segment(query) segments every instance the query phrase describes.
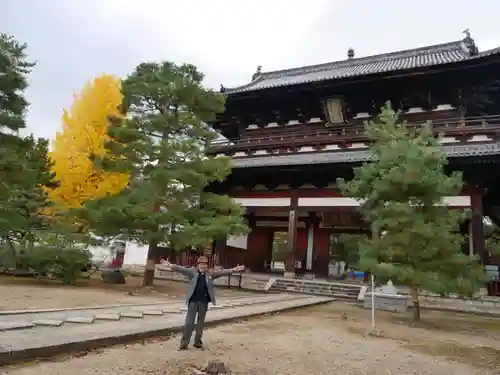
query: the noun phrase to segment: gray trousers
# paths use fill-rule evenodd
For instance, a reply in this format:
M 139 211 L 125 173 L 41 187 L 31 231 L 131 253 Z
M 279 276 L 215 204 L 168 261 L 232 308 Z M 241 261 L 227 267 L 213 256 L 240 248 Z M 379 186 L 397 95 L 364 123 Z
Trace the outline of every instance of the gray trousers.
M 190 341 L 194 327 L 195 318 L 197 317 L 195 336 L 194 343 L 201 343 L 202 336 L 203 332 L 205 319 L 208 308 L 208 303 L 202 302 L 189 302 L 187 312 L 183 333 L 181 341 L 181 346 L 187 346 Z

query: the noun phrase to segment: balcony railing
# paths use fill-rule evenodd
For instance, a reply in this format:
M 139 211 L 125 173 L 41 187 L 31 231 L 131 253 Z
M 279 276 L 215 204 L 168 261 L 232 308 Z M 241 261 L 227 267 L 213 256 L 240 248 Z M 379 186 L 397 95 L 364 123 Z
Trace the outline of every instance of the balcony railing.
M 369 140 L 365 133 L 365 126 L 360 124 L 354 125 L 345 124 L 317 129 L 304 129 L 300 131 L 290 131 L 284 128 L 282 133 L 262 134 L 254 136 L 247 134 L 238 140 L 230 141 L 220 141 L 213 143 L 209 151 L 211 153 L 224 153 L 229 154 L 242 151 L 247 152 L 258 150 L 289 148 L 294 149 L 298 147 L 309 146 L 320 147 L 332 144 L 350 144 L 360 142 L 365 142 Z M 500 133 L 500 115 L 493 116 L 441 119 L 432 121 L 432 129 L 436 135 L 444 137 L 453 137 L 464 141 L 476 135 L 495 137 Z M 408 128 L 417 128 L 422 126 L 425 122 L 408 123 Z

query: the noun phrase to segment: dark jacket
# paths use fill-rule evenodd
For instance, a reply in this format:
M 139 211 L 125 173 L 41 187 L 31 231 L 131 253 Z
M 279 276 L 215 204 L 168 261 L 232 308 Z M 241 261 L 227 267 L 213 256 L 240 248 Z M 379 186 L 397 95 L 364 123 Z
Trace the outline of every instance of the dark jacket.
M 197 268 L 188 268 L 176 265 L 171 265 L 171 271 L 178 272 L 188 277 L 189 281 L 187 294 L 186 299 L 186 303 L 188 303 L 192 296 L 196 288 L 197 283 L 198 279 L 199 273 Z M 233 273 L 232 269 L 225 269 L 220 271 L 209 271 L 205 272 L 206 281 L 207 289 L 212 304 L 216 305 L 214 282 L 214 280 L 220 277 L 231 275 Z

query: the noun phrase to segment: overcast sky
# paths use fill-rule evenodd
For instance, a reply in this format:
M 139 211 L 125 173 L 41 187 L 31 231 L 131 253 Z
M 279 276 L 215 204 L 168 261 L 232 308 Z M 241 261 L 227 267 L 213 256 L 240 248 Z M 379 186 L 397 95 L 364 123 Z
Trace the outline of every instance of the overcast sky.
M 500 0 L 422 0 L 416 1 L 372 0 L 181 0 L 0 0 L 0 32 L 5 32 L 29 44 L 28 55 L 38 63 L 30 78 L 30 86 L 27 96 L 32 105 L 28 118 L 29 130 L 40 136 L 52 138 L 59 129 L 62 109 L 71 105 L 73 93 L 80 91 L 87 81 L 104 72 L 124 76 L 141 62 L 152 60 L 169 60 L 194 63 L 206 74 L 206 85 L 217 88 L 221 84 L 230 87 L 247 83 L 259 64 L 266 71 L 344 59 L 350 46 L 356 49 L 356 57 L 458 40 L 463 37 L 462 31 L 468 27 L 481 50 L 500 46 Z

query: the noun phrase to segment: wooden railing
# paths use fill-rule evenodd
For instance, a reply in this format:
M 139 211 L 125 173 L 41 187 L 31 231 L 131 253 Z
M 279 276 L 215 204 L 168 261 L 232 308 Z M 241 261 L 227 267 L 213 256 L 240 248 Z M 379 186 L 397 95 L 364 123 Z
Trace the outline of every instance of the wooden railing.
M 344 124 L 312 129 L 305 128 L 300 131 L 289 131 L 284 128 L 282 133 L 273 133 L 266 135 L 253 136 L 249 134 L 235 141 L 221 141 L 213 143 L 209 150 L 210 154 L 218 153 L 251 152 L 257 150 L 261 150 L 281 148 L 289 148 L 293 149 L 304 146 L 312 146 L 319 147 L 331 144 L 345 144 L 368 141 L 364 125 Z M 455 137 L 465 140 L 476 135 L 485 135 L 495 137 L 500 134 L 500 115 L 489 116 L 432 120 L 432 128 L 435 134 L 446 137 Z M 419 128 L 426 122 L 408 123 L 408 128 Z

